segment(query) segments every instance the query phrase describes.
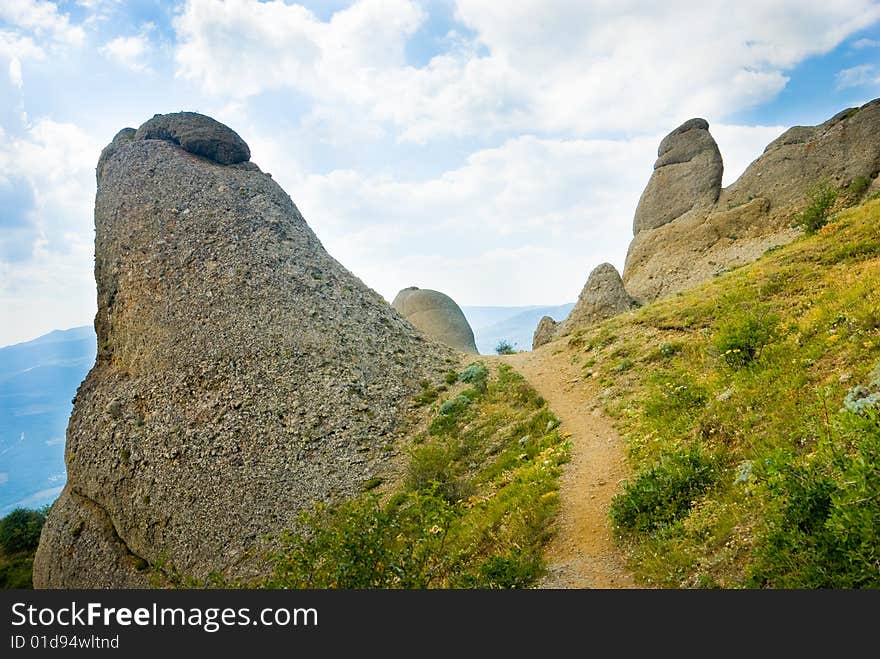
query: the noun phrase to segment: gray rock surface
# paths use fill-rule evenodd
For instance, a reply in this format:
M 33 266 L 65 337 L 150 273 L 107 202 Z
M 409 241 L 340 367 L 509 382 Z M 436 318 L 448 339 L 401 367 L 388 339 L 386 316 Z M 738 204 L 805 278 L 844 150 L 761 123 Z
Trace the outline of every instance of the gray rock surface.
M 698 118 L 687 121 L 667 135 L 661 142 L 651 178 L 641 197 L 635 212 L 633 229 L 635 234 L 662 226 L 674 220 L 694 208 L 707 208 L 715 203 L 720 192 L 723 169 L 722 158 L 716 143 L 708 130 L 708 122 Z
M 543 316 L 540 320 L 533 336 L 532 349 L 536 349 L 553 340 L 557 326 L 557 322 L 549 316 Z
M 631 309 L 635 303 L 624 288 L 620 275 L 614 266 L 608 263 L 604 263 L 594 268 L 580 294 L 577 302 L 568 317 L 556 326 L 554 338 L 564 336 L 576 328 L 588 326 L 619 314 Z
M 690 287 L 734 267 L 756 259 L 768 249 L 791 241 L 799 232 L 791 227 L 793 218 L 808 204 L 811 192 L 823 182 L 843 190 L 859 176 L 871 181 L 865 196 L 878 188 L 880 165 L 880 98 L 857 108 L 846 109 L 818 126 L 794 126 L 768 145 L 763 152 L 732 185 L 716 194 L 717 202 L 705 204 L 712 195 L 708 180 L 720 179 L 721 169 L 712 156 L 702 176 L 695 171 L 663 178 L 657 175 L 673 167 L 691 167 L 717 150 L 701 120 L 692 120 L 673 132 L 661 142 L 657 167 L 637 209 L 634 222 L 635 235 L 628 251 L 623 277 L 627 292 L 640 301 L 652 300 Z M 690 195 L 685 181 L 693 182 L 706 196 Z M 688 208 L 688 199 L 699 197 L 701 201 Z M 685 165 L 669 163 L 689 158 Z
M 237 133 L 223 124 L 207 116 L 190 112 L 180 112 L 164 115 L 158 114 L 143 124 L 132 138 L 136 140 L 156 139 L 169 141 L 178 145 L 186 151 L 226 165 L 248 161 L 250 157 L 249 147 Z
M 447 295 L 434 290 L 411 287 L 400 290 L 391 305 L 407 320 L 424 333 L 442 343 L 459 351 L 472 354 L 478 354 L 472 329 L 458 304 Z
M 261 554 L 274 535 L 291 526 L 299 510 L 315 502 L 356 495 L 365 481 L 393 467 L 386 446 L 396 439 L 406 410 L 422 379 L 439 380 L 456 358 L 451 351 L 418 332 L 375 293 L 328 255 L 287 194 L 252 163 L 219 164 L 247 153 L 230 130 L 203 116 L 155 117 L 133 134 L 123 130 L 101 156 L 95 211 L 95 273 L 98 295 L 96 363 L 76 394 L 66 437 L 67 487 L 49 513 L 35 560 L 34 582 L 37 587 L 86 588 L 147 586 L 148 566 L 163 563 L 165 568 L 199 579 L 214 571 L 233 578 L 258 576 L 266 569 Z M 200 158 L 185 150 L 181 144 L 196 144 Z

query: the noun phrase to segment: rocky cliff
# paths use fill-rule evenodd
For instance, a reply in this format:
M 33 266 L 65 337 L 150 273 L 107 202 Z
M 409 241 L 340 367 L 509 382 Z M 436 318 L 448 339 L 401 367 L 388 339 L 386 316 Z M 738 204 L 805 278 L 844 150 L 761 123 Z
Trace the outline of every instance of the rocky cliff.
M 287 194 L 252 162 L 247 144 L 234 131 L 201 114 L 183 113 L 154 117 L 139 128 L 120 131 L 98 160 L 95 217 L 95 273 L 98 295 L 96 363 L 77 392 L 66 438 L 67 486 L 47 517 L 35 563 L 34 580 L 37 587 L 139 587 L 148 585 L 151 565 L 200 579 L 215 571 L 232 578 L 259 574 L 262 544 L 291 524 L 298 511 L 317 501 L 352 495 L 389 465 L 388 445 L 393 442 L 405 410 L 421 379 L 438 379 L 453 358 L 451 351 L 420 334 L 379 296 L 328 255 Z
M 817 186 L 827 185 L 843 193 L 840 199 L 851 204 L 880 190 L 880 98 L 857 108 L 846 109 L 818 126 L 795 126 L 773 141 L 731 186 L 722 189 L 723 161 L 706 119 L 689 119 L 661 140 L 652 174 L 635 210 L 633 225 L 634 236 L 629 247 L 622 280 L 612 266 L 605 264 L 591 274 L 577 305 L 566 320 L 558 324 L 548 317 L 542 318 L 535 332 L 533 349 L 571 332 L 575 327 L 589 325 L 628 309 L 632 303 L 646 302 L 691 287 L 729 269 L 758 258 L 770 248 L 789 242 L 799 234 L 791 222 L 808 203 Z
M 843 190 L 861 177 L 875 190 L 880 186 L 876 178 L 880 169 L 880 98 L 860 107 L 843 111 L 818 126 L 794 126 L 768 145 L 763 152 L 729 188 L 721 189 L 722 162 L 705 120 L 692 118 L 662 140 L 652 175 L 635 212 L 634 237 L 629 249 L 622 279 L 628 292 L 639 300 L 649 300 L 690 287 L 730 267 L 756 259 L 770 247 L 786 243 L 798 234 L 791 226 L 793 218 L 807 204 L 812 190 L 822 183 Z

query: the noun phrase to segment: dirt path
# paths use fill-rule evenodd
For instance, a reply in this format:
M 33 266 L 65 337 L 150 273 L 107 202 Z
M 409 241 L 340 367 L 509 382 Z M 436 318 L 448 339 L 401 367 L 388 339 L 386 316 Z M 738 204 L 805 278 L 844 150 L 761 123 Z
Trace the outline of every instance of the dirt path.
M 560 492 L 561 506 L 556 534 L 549 544 L 545 555 L 548 565 L 548 574 L 539 585 L 544 588 L 636 588 L 636 584 L 624 565 L 624 559 L 614 542 L 607 514 L 609 503 L 627 474 L 623 442 L 608 419 L 593 407 L 590 383 L 583 382 L 581 369 L 570 363 L 571 352 L 554 350 L 552 344 L 537 352 L 526 352 L 501 358 L 513 365 L 547 401 L 562 423 L 561 427 L 572 443 L 571 460 L 564 466 Z

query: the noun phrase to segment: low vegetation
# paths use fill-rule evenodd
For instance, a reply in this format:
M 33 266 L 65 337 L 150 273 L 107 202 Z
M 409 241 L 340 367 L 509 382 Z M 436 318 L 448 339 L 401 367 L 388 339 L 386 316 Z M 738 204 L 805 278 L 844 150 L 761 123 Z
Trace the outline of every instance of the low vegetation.
M 587 374 L 600 379 L 603 403 L 626 438 L 633 474 L 611 506 L 612 521 L 639 580 L 664 587 L 880 588 L 880 240 L 880 201 L 868 201 L 859 207 L 824 216 L 813 234 L 695 289 L 670 297 L 572 336 L 568 346 Z M 815 211 L 819 218 L 829 196 L 817 196 Z M 622 354 L 632 363 L 627 369 L 620 368 Z
M 39 542 L 40 535 L 46 516 L 46 509 L 37 510 L 22 508 L 17 508 L 0 520 L 0 589 L 32 588 L 32 569 L 34 556 Z
M 425 425 L 413 436 L 404 480 L 383 494 L 370 490 L 359 497 L 334 506 L 319 506 L 301 515 L 297 527 L 285 533 L 278 551 L 271 556 L 272 576 L 256 585 L 280 588 L 517 588 L 531 585 L 542 572 L 541 552 L 558 504 L 558 477 L 561 465 L 567 458 L 568 445 L 557 430 L 558 420 L 528 384 L 508 366 L 501 364 L 493 375 L 483 363 L 475 362 L 464 368 L 444 398 L 431 401 Z

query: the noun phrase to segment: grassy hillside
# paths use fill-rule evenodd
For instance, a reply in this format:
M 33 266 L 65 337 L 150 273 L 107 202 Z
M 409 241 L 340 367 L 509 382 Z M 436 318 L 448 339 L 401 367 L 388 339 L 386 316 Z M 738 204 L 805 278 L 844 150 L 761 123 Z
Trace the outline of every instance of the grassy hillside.
M 600 378 L 604 408 L 616 418 L 627 443 L 634 476 L 614 502 L 611 513 L 619 537 L 630 553 L 632 567 L 645 583 L 669 587 L 880 587 L 880 242 L 880 201 L 874 200 L 840 214 L 821 230 L 699 287 L 579 332 L 554 348 L 568 350 L 587 376 Z

